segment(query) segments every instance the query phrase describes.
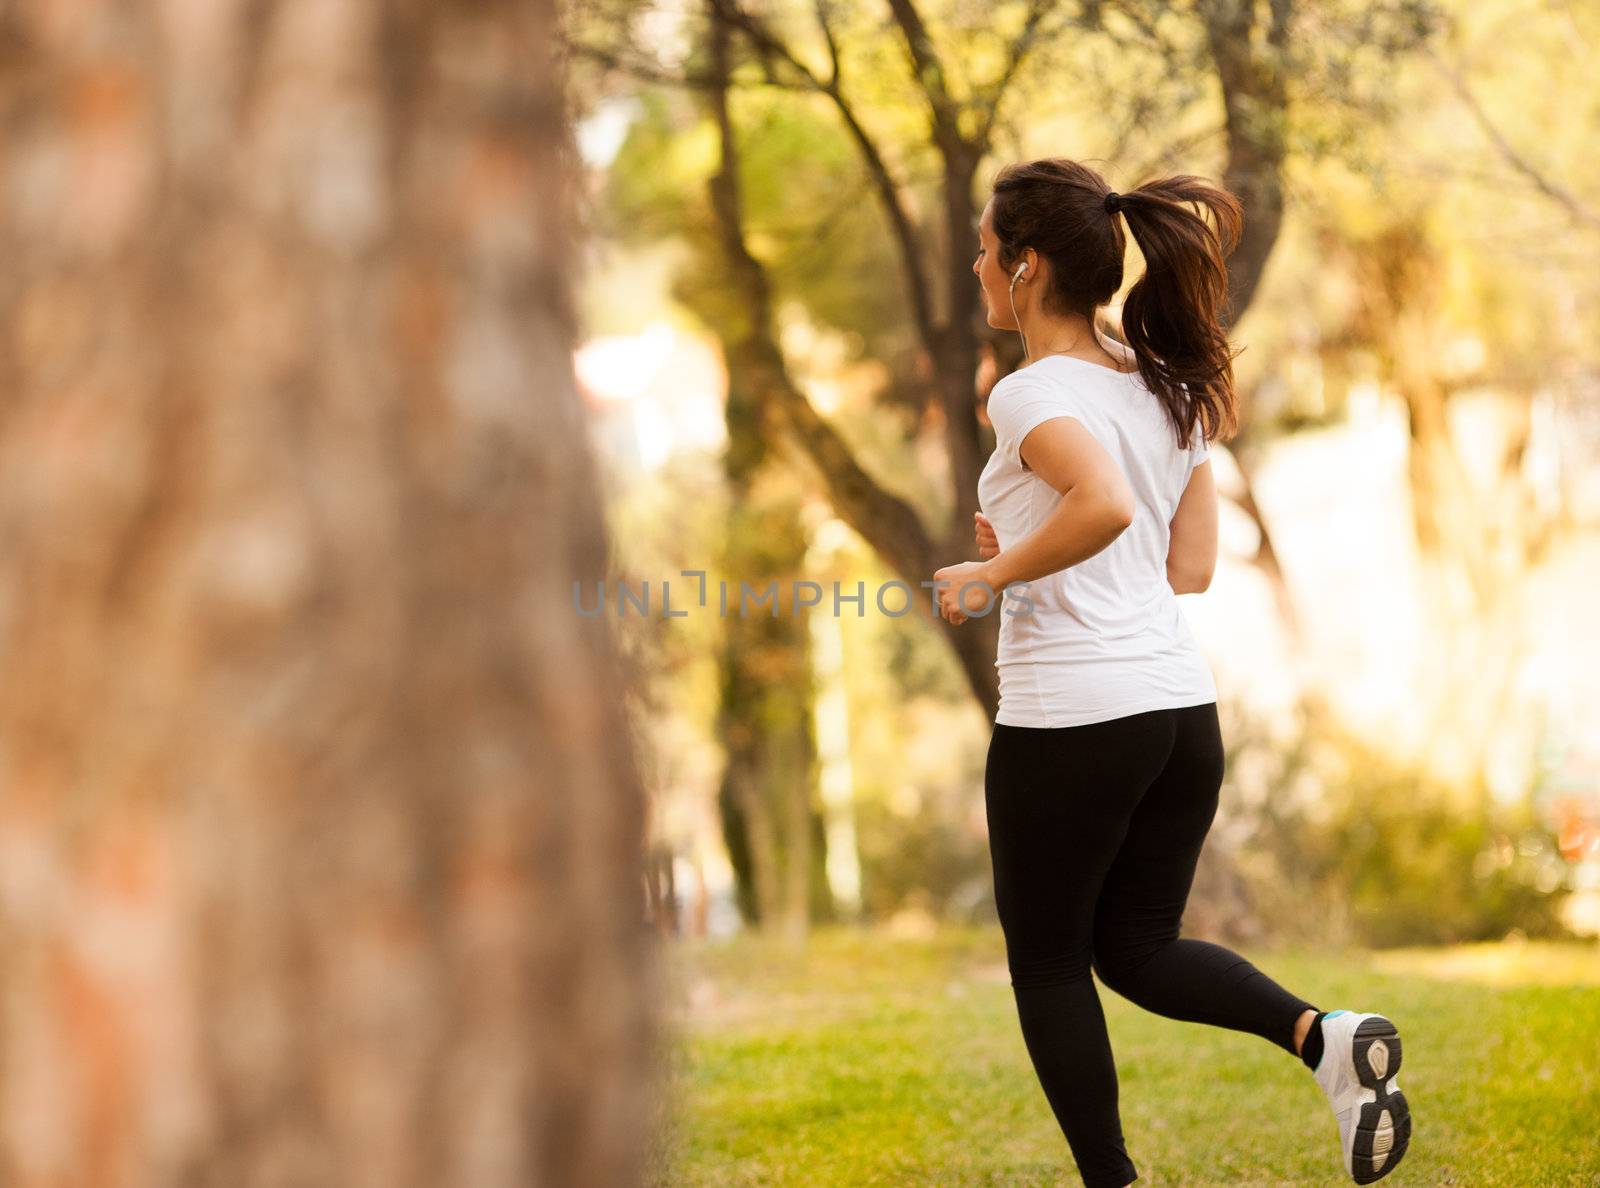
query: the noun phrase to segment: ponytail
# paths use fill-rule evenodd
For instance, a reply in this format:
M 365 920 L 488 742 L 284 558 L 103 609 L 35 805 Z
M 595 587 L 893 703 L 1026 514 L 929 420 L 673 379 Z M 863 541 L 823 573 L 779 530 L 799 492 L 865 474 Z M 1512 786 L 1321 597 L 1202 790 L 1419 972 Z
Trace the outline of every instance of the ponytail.
M 1070 159 L 1056 157 L 1006 165 L 996 175 L 992 203 L 993 229 L 1000 243 L 999 262 L 1008 273 L 1028 246 L 1050 261 L 1052 280 L 1043 300 L 1047 311 L 1080 315 L 1093 327 L 1097 311 L 1115 295 L 1123 281 L 1126 241 L 1117 213 L 1122 214 L 1146 261 L 1146 274 L 1131 288 L 1123 308 L 1123 335 L 1136 357 L 1143 382 L 1162 403 L 1177 434 L 1179 449 L 1189 448 L 1198 421 L 1207 440 L 1237 431 L 1231 348 L 1221 323 L 1227 297 L 1226 259 L 1238 243 L 1243 209 L 1237 197 L 1192 175 L 1178 175 L 1148 182 L 1128 193 L 1114 194 L 1097 171 Z M 1209 212 L 1216 226 L 1190 208 L 1192 203 Z
M 1235 196 L 1192 175 L 1178 175 L 1145 183 L 1120 197 L 1120 208 L 1147 264 L 1145 273 L 1129 292 L 1123 306 L 1122 329 L 1146 386 L 1162 401 L 1178 433 L 1180 448 L 1189 447 L 1197 420 L 1206 440 L 1238 430 L 1232 363 L 1237 351 L 1230 345 L 1221 321 L 1227 302 L 1228 278 L 1225 260 L 1237 245 L 1242 225 L 1242 205 Z M 1194 203 L 1212 216 L 1215 226 L 1189 206 Z

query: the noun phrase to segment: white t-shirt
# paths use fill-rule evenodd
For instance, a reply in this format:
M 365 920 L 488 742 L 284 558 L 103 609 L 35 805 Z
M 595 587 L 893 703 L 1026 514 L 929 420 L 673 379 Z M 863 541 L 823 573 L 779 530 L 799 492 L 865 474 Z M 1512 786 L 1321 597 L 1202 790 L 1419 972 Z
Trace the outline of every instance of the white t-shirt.
M 998 381 L 988 398 L 988 411 L 998 442 L 977 484 L 980 506 L 993 525 L 1002 551 L 1037 528 L 1063 496 L 1021 463 L 1018 446 L 1036 425 L 1058 416 L 1074 416 L 1120 466 L 1136 499 L 1134 521 L 1109 546 L 1080 563 L 1022 586 L 1013 584 L 993 613 L 1002 614 L 997 657 L 1001 698 L 995 723 L 1029 727 L 1058 727 L 1085 724 L 1157 709 L 1187 707 L 1217 700 L 1212 671 L 1190 630 L 1166 575 L 1170 522 L 1195 467 L 1210 454 L 1197 422 L 1190 449 L 1180 450 L 1166 410 L 1136 372 L 1125 373 L 1069 356 L 1048 355 Z

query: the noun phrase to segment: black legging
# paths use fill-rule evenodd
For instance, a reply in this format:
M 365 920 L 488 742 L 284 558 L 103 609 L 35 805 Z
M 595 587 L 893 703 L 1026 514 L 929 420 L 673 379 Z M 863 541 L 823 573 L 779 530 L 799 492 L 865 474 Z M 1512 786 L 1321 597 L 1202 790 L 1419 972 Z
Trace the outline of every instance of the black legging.
M 986 803 L 997 904 L 1025 1047 L 1088 1188 L 1117 1188 L 1138 1177 L 1124 1144 L 1118 1107 L 1117 1074 L 1091 967 L 1108 987 L 1155 1014 L 1258 1034 L 1294 1054 L 1295 1021 L 1313 1005 L 1285 990 L 1237 954 L 1213 943 L 1179 938 L 1180 923 L 1203 841 L 1217 810 L 1224 760 L 1216 703 L 1156 710 L 1085 725 L 1045 729 L 994 724 L 987 758 Z

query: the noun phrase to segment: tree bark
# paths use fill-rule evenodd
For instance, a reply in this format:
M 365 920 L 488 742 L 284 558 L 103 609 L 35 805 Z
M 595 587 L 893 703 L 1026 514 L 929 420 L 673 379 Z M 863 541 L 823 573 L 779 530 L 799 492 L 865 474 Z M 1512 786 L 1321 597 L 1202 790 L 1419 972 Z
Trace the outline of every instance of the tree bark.
M 1284 210 L 1283 169 L 1287 154 L 1286 129 L 1288 103 L 1286 59 L 1293 0 L 1269 0 L 1265 29 L 1258 29 L 1258 5 L 1252 0 L 1206 0 L 1201 9 L 1211 55 L 1216 67 L 1224 102 L 1227 155 L 1222 181 L 1244 203 L 1245 219 L 1240 240 L 1229 261 L 1228 323 L 1235 326 L 1252 300 L 1281 229 Z
M 24 0 L 0 14 L 0 235 L 3 239 L 0 484 L 0 1181 L 14 1188 L 185 1184 L 378 1186 L 628 1184 L 640 1178 L 650 1094 L 653 960 L 642 918 L 642 806 L 606 618 L 578 618 L 571 589 L 604 576 L 605 531 L 573 378 L 566 136 L 548 2 L 434 6 L 309 0 L 150 6 Z
M 721 336 L 728 374 L 726 475 L 731 495 L 722 570 L 736 591 L 746 582 L 758 599 L 771 585 L 777 594 L 768 606 L 737 599 L 737 609 L 724 616 L 718 736 L 728 759 L 719 802 L 737 884 L 737 902 L 746 923 L 778 932 L 791 942 L 801 942 L 810 930 L 813 902 L 823 906 L 819 919 L 832 916 L 817 795 L 817 759 L 813 725 L 815 695 L 809 627 L 789 596 L 804 573 L 807 542 L 792 466 L 769 449 L 771 388 L 762 382 L 767 367 L 751 318 L 768 316 L 764 286 L 754 310 L 705 319 Z M 710 84 L 705 92 L 723 144 L 732 140 L 728 103 L 731 29 L 725 20 L 713 19 L 708 26 Z M 742 227 L 736 153 L 724 152 L 721 167 L 708 184 L 721 227 Z M 742 243 L 722 234 L 717 268 L 747 277 L 742 289 L 748 292 L 751 260 Z

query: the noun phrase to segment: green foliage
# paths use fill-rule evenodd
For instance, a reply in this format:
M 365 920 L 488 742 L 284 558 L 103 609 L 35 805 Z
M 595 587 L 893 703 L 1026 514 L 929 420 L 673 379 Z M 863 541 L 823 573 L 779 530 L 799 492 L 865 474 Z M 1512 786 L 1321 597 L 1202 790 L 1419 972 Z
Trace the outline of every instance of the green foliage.
M 1496 939 L 1515 930 L 1529 936 L 1563 935 L 1557 912 L 1563 892 L 1548 881 L 1561 862 L 1550 833 L 1516 811 L 1480 805 L 1468 809 L 1440 790 L 1419 788 L 1412 779 L 1364 780 L 1342 790 L 1334 822 L 1306 836 L 1307 857 L 1318 875 L 1332 884 L 1345 899 L 1359 937 L 1376 946 Z
M 729 100 L 740 138 L 740 187 L 749 249 L 767 269 L 776 305 L 797 301 L 813 324 L 845 334 L 855 356 L 880 357 L 906 349 L 910 318 L 898 277 L 899 262 L 882 213 L 845 131 L 825 101 L 740 87 Z M 706 188 L 720 161 L 716 130 L 702 106 L 684 94 L 649 88 L 641 92 L 641 112 L 606 176 L 595 214 L 604 239 L 641 249 L 669 236 L 679 238 L 691 251 L 692 261 L 678 271 L 672 294 L 713 328 L 741 314 L 714 229 Z
M 915 812 L 897 812 L 884 797 L 865 797 L 857 809 L 856 822 L 863 873 L 863 908 L 868 918 L 883 919 L 904 907 L 919 908 L 939 918 L 969 921 L 986 914 L 992 919 L 992 885 L 986 840 L 969 826 L 970 812 L 963 811 L 962 798 L 936 797 L 922 803 Z
M 1252 904 L 1269 934 L 1310 943 L 1332 936 L 1372 946 L 1461 942 L 1501 938 L 1514 931 L 1533 938 L 1566 935 L 1559 918 L 1566 871 L 1552 835 L 1527 806 L 1496 803 L 1482 788 L 1449 786 L 1325 725 L 1314 725 L 1318 746 L 1279 747 L 1269 754 L 1231 756 L 1229 770 L 1262 762 L 1264 794 L 1253 797 L 1225 790 L 1228 828 L 1245 835 L 1236 860 L 1250 887 Z M 1241 752 L 1266 745 L 1258 739 L 1241 744 Z

